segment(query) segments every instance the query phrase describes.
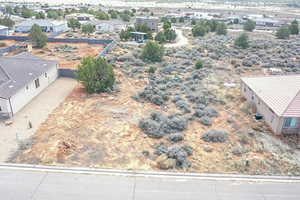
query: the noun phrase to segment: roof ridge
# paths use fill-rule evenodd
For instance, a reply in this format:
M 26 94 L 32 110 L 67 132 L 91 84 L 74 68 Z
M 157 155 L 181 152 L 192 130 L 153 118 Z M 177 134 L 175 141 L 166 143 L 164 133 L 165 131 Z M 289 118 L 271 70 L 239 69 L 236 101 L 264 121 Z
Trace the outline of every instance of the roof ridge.
M 294 101 L 299 94 L 300 96 L 300 89 L 299 89 L 295 96 L 293 98 L 290 102 L 285 109 L 281 114 L 282 115 L 284 115 L 285 112 L 286 114 L 286 112 Z
M 9 80 L 12 80 L 11 76 L 5 71 L 1 65 L 0 63 L 0 70 L 6 75 Z

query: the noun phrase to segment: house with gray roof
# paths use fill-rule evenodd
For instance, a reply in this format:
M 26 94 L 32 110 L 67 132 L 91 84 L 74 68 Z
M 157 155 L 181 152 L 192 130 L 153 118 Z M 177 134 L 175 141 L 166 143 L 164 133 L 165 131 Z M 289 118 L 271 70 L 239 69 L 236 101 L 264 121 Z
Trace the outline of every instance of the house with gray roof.
M 31 28 L 34 24 L 36 24 L 41 27 L 41 29 L 45 32 L 54 32 L 52 33 L 66 32 L 68 29 L 67 22 L 65 21 L 61 21 L 42 19 L 31 19 L 24 21 L 16 25 L 15 26 L 15 32 L 24 32 L 22 33 L 30 32 Z
M 58 62 L 44 59 L 33 55 L 29 53 L 25 52 L 15 56 L 5 57 L 0 57 L 0 117 L 11 117 L 19 111 L 35 97 L 53 82 L 57 79 L 58 75 Z
M 265 122 L 268 124 L 275 134 L 300 134 L 300 75 L 274 75 L 272 76 L 250 77 L 245 77 L 241 78 L 241 92 L 257 113 L 262 115 Z

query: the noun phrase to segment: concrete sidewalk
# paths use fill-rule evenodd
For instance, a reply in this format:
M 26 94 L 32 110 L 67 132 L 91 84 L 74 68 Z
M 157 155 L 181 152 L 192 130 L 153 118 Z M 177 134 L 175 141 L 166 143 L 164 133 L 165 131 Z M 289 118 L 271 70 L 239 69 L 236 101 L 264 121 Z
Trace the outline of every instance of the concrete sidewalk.
M 48 116 L 70 93 L 75 87 L 77 83 L 77 81 L 73 79 L 65 78 L 59 78 L 36 97 L 20 111 L 13 117 L 13 124 L 9 126 L 5 126 L 4 123 L 0 123 L 0 159 L 0 163 L 6 161 L 11 152 L 16 151 L 18 143 L 17 140 L 23 140 L 33 135 L 38 128 L 40 124 L 44 122 L 48 117 Z M 28 129 L 28 124 L 29 120 L 32 123 L 33 127 L 32 129 Z
M 174 200 L 191 200 L 195 199 L 216 200 L 300 200 L 300 183 L 260 182 L 247 181 L 213 180 L 189 179 L 182 177 L 175 177 L 171 178 L 163 177 L 147 177 L 125 176 L 117 176 L 98 174 L 90 174 L 68 173 L 44 171 L 31 171 L 19 169 L 12 169 L 8 168 L 0 168 L 0 187 L 1 199 L 20 200 L 27 200 L 31 199 L 40 200 L 55 200 L 59 199 L 68 200 L 73 200 L 86 199 L 91 200 L 95 199 L 124 200 L 151 200 L 155 199 Z

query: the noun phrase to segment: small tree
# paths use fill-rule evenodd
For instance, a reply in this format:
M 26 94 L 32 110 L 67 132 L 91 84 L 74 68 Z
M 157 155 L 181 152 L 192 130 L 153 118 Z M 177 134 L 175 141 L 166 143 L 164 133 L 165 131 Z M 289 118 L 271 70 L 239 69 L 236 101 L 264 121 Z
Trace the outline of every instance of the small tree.
M 115 82 L 115 77 L 112 65 L 107 63 L 107 62 L 104 58 L 100 57 L 97 58 L 93 57 L 87 57 L 82 60 L 80 65 L 78 67 L 77 75 L 77 79 L 83 84 L 86 89 L 88 93 L 99 93 L 111 91 Z
M 155 40 L 159 42 L 161 44 L 165 43 L 166 42 L 166 38 L 164 32 L 160 31 L 162 32 L 157 33 L 156 37 L 155 35 Z
M 29 37 L 30 37 L 31 42 L 32 42 L 34 47 L 39 48 L 44 48 L 42 47 L 46 46 L 47 42 L 47 36 L 44 32 L 43 34 L 41 27 L 37 26 L 39 25 L 34 24 L 31 29 Z
M 127 41 L 131 36 L 131 34 L 129 30 L 121 30 L 120 34 L 119 35 L 120 39 L 123 41 Z
M 216 28 L 216 34 L 219 35 L 227 35 L 227 27 L 225 23 L 219 23 Z
M 235 43 L 234 41 L 235 46 L 245 49 L 249 47 L 249 38 L 247 34 L 246 33 L 242 33 L 235 41 Z
M 176 23 L 177 21 L 177 19 L 176 18 L 172 18 L 171 21 L 172 23 Z
M 21 16 L 24 18 L 31 18 L 34 14 L 34 13 L 31 9 L 25 8 L 23 8 L 21 12 Z
M 90 34 L 94 32 L 95 32 L 95 27 L 91 24 L 85 24 L 87 25 L 83 25 L 82 28 L 82 32 L 85 34 Z
M 9 18 L 5 17 L 7 18 L 0 19 L 0 25 L 6 26 L 10 28 L 12 28 L 14 26 L 15 22 Z
M 201 24 L 194 26 L 192 29 L 192 33 L 194 37 L 196 37 L 201 36 L 201 37 L 205 36 L 205 35 L 207 32 L 207 28 L 203 25 L 199 25 Z
M 233 24 L 239 24 L 239 20 L 240 19 L 236 18 L 233 20 Z
M 38 12 L 34 14 L 36 19 L 45 19 L 46 16 L 45 16 L 44 12 Z
M 102 11 L 98 11 L 100 12 L 96 13 L 96 18 L 99 20 L 109 20 L 110 18 L 108 14 Z
M 144 61 L 158 62 L 162 61 L 163 56 L 164 54 L 164 50 L 163 46 L 162 46 L 155 42 L 151 41 L 149 41 L 143 49 L 142 55 L 141 56 Z
M 73 32 L 77 27 L 79 29 L 81 26 L 80 22 L 76 19 L 72 18 L 69 20 L 68 21 L 68 27 L 69 27 L 73 29 Z
M 185 21 L 184 17 L 180 17 L 179 19 L 179 23 L 184 23 Z
M 294 35 L 298 35 L 299 33 L 299 24 L 297 20 L 293 20 L 295 21 L 292 21 L 291 25 L 289 26 L 290 32 L 290 34 Z
M 276 32 L 276 37 L 279 39 L 288 39 L 290 35 L 290 30 L 288 26 L 283 26 L 279 28 Z
M 167 21 L 165 21 L 163 25 L 164 32 L 165 31 L 166 31 L 170 29 L 171 29 L 171 26 L 172 28 L 171 22 Z
M 170 42 L 170 41 L 174 41 L 176 39 L 177 35 L 175 31 L 171 29 L 168 30 L 164 32 L 164 33 L 166 40 Z
M 192 25 L 196 25 L 196 20 L 193 19 L 191 22 Z
M 255 22 L 251 20 L 247 20 L 247 23 L 246 21 L 243 27 L 244 30 L 247 31 L 251 32 L 255 29 L 256 25 L 256 23 Z
M 203 60 L 198 60 L 195 65 L 196 69 L 200 69 L 204 67 L 204 64 Z

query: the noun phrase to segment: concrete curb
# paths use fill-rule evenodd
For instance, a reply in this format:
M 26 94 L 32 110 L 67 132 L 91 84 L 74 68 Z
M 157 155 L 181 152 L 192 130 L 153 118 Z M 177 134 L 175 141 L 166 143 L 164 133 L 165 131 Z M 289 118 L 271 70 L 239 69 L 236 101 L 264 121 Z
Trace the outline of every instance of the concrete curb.
M 222 174 L 188 173 L 167 172 L 151 171 L 129 170 L 107 169 L 88 168 L 82 167 L 68 167 L 46 166 L 37 165 L 21 164 L 11 164 L 0 164 L 0 169 L 15 170 L 37 171 L 41 172 L 56 173 L 68 173 L 79 174 L 102 175 L 127 176 L 136 177 L 166 178 L 189 179 L 195 179 L 225 181 L 241 181 L 264 182 L 284 182 L 291 183 L 300 182 L 300 177 L 294 176 L 270 176 L 248 175 Z

